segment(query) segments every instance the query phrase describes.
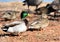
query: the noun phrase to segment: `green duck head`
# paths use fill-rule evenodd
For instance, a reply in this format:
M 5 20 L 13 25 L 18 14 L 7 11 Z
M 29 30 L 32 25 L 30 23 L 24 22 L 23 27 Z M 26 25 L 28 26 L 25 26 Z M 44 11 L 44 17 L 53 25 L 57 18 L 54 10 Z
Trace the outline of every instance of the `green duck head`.
M 21 14 L 21 19 L 25 19 L 27 16 L 31 16 L 28 12 L 24 11 L 22 11 Z

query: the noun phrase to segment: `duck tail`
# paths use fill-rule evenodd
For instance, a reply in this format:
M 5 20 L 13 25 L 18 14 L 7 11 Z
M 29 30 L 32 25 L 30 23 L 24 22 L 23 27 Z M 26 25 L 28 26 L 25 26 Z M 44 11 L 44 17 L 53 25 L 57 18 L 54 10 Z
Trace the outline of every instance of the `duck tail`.
M 4 26 L 6 27 L 0 28 L 5 32 L 7 32 L 9 27 L 8 26 Z

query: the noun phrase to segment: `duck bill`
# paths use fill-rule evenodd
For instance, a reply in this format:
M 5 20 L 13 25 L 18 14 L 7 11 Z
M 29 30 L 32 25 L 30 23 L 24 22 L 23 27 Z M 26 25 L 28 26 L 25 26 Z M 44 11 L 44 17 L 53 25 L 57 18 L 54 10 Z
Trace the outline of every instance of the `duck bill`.
M 31 17 L 31 14 L 28 14 L 28 17 Z

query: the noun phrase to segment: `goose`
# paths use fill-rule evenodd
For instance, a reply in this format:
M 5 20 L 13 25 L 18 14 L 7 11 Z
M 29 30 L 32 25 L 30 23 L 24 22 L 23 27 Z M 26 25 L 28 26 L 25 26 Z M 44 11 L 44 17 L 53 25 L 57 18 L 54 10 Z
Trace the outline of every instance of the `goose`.
M 36 10 L 40 4 L 41 4 L 43 0 L 26 0 L 22 2 L 26 4 L 22 4 L 24 5 L 27 4 L 28 6 L 28 12 L 29 10 L 29 6 L 36 6 Z
M 19 32 L 20 33 L 24 32 L 28 29 L 27 24 L 28 24 L 28 20 L 24 18 L 27 18 L 25 17 L 29 16 L 27 12 L 26 11 L 22 11 L 20 16 L 21 18 L 21 20 L 19 21 L 15 21 L 9 24 L 4 25 L 4 27 L 0 28 L 5 32 L 11 33 L 15 35 L 16 34 L 17 36 Z
M 39 18 L 33 21 L 29 26 L 30 29 L 34 29 L 39 30 L 43 29 L 49 25 L 49 20 L 47 19 L 47 15 L 45 14 L 41 14 L 43 15 L 39 15 L 38 14 Z

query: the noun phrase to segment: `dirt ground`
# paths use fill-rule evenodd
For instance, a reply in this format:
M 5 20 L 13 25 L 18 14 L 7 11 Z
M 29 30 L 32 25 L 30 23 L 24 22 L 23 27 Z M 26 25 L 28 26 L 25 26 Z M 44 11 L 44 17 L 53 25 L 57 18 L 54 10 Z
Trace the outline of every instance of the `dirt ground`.
M 60 17 L 55 17 L 59 19 L 57 20 L 50 19 L 49 22 L 50 22 L 48 27 L 47 27 L 40 31 L 30 31 L 30 30 L 19 34 L 19 36 L 9 35 L 1 30 L 0 31 L 0 42 L 60 42 Z M 2 27 L 3 24 L 8 23 L 13 21 L 6 21 L 8 22 L 4 21 L 1 21 L 3 19 L 0 19 L 0 27 Z M 18 20 L 20 18 L 18 17 L 16 20 Z M 33 18 L 34 18 L 34 17 L 33 16 Z M 58 20 L 59 20 L 59 21 L 58 22 Z
M 49 26 L 40 31 L 35 30 L 37 31 L 30 31 L 30 30 L 22 33 L 22 35 L 20 32 L 19 36 L 9 35 L 1 30 L 0 31 L 0 42 L 60 42 L 60 21 L 53 20 L 49 20 L 50 22 Z M 13 21 L 6 21 L 8 22 L 4 21 L 1 21 L 0 24 L 0 28 L 3 24 L 8 23 Z M 59 17 L 58 19 L 60 19 Z M 34 18 L 34 17 L 33 16 L 33 18 Z

